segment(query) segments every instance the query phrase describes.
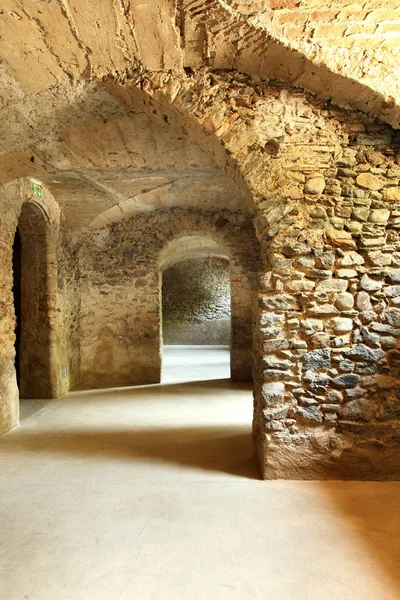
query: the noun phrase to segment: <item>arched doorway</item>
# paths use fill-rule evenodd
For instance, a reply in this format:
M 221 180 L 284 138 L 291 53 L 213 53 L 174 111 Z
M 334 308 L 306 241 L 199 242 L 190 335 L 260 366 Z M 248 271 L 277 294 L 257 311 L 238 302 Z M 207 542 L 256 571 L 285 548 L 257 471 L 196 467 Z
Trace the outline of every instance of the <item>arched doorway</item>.
M 51 335 L 49 301 L 49 228 L 44 211 L 33 202 L 25 202 L 22 206 L 13 245 L 13 285 L 16 322 L 15 335 L 15 366 L 20 398 L 27 399 L 53 398 L 56 394 L 56 374 L 52 368 L 51 351 Z
M 187 361 L 189 348 L 198 348 L 199 361 L 206 356 L 204 349 L 210 348 L 209 357 L 213 354 L 213 364 L 206 362 L 209 366 L 207 377 L 206 368 L 203 374 L 199 363 L 197 377 L 201 379 L 214 378 L 230 378 L 237 381 L 250 381 L 252 377 L 252 316 L 254 304 L 254 282 L 249 274 L 237 260 L 233 260 L 223 245 L 204 235 L 191 234 L 174 239 L 164 248 L 160 256 L 159 265 L 161 273 L 160 326 L 160 348 L 163 359 L 163 350 L 166 346 L 170 355 L 172 349 L 179 347 L 183 349 Z

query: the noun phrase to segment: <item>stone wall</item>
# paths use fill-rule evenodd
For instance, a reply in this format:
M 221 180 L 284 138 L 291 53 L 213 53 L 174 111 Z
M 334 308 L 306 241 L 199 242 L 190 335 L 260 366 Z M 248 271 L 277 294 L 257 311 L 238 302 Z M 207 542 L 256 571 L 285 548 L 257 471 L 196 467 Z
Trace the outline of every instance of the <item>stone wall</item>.
M 41 198 L 34 195 L 31 180 L 20 180 L 3 186 L 1 202 L 0 260 L 3 267 L 0 282 L 0 432 L 7 431 L 18 424 L 19 404 L 19 393 L 14 365 L 16 360 L 15 349 L 15 318 L 13 286 L 12 255 L 16 229 L 20 230 L 22 249 L 22 288 L 20 380 L 22 398 L 58 398 L 77 383 L 77 354 L 73 349 L 77 347 L 77 312 L 79 303 L 76 291 L 76 282 L 73 257 L 67 244 L 68 237 L 58 205 L 45 188 L 41 188 Z M 61 368 L 65 363 L 67 372 L 65 377 Z
M 208 257 L 210 258 L 194 259 L 180 262 L 162 272 L 162 323 L 163 343 L 173 345 L 230 345 L 230 307 L 231 301 L 229 267 L 229 259 L 221 257 Z
M 202 235 L 218 241 L 226 250 L 231 260 L 232 286 L 232 339 L 231 372 L 234 379 L 251 379 L 251 366 L 252 326 L 256 281 L 259 265 L 259 250 L 251 223 L 244 214 L 223 210 L 215 213 L 196 209 L 188 210 L 175 208 L 139 215 L 95 232 L 87 240 L 80 250 L 81 296 L 81 382 L 87 385 L 119 385 L 160 381 L 161 371 L 161 276 L 160 257 L 170 243 L 179 238 Z
M 246 364 L 234 356 L 248 357 L 253 304 L 241 292 L 235 297 L 234 289 L 255 290 L 255 273 L 260 273 L 253 348 L 255 381 L 254 446 L 264 478 L 399 478 L 399 411 L 398 322 L 400 182 L 399 133 L 361 112 L 340 109 L 325 101 L 278 81 L 265 81 L 232 71 L 200 71 L 181 78 L 139 71 L 137 77 L 124 87 L 117 81 L 109 88 L 130 107 L 172 124 L 208 152 L 248 199 L 251 220 L 242 213 L 228 210 L 202 210 L 200 197 L 198 206 L 155 209 L 151 206 L 126 218 L 117 206 L 118 221 L 99 228 L 92 220 L 72 249 L 65 246 L 65 273 L 74 273 L 75 254 L 79 254 L 80 294 L 63 296 L 70 315 L 76 314 L 81 301 L 79 328 L 71 315 L 71 329 L 81 339 L 80 380 L 87 385 L 110 385 L 158 380 L 160 371 L 160 257 L 165 248 L 179 236 L 207 235 L 226 248 L 234 270 L 232 278 L 233 365 Z M 9 352 L 4 355 L 3 397 L 11 397 L 15 390 Z M 5 206 L 3 245 L 8 248 L 12 238 L 9 222 L 16 224 L 18 211 Z M 6 327 L 2 331 L 10 349 L 12 316 L 6 279 Z M 76 290 L 76 275 L 69 276 L 68 290 Z M 2 248 L 4 264 L 9 265 L 10 253 Z M 254 238 L 253 223 L 259 243 Z
M 278 234 L 266 242 L 265 250 L 271 269 L 262 277 L 259 301 L 260 351 L 262 362 L 258 362 L 260 384 L 255 424 L 256 448 L 262 438 L 266 477 L 310 478 L 399 478 L 400 468 L 398 450 L 400 423 L 398 342 L 400 321 L 398 303 L 400 275 L 399 265 L 400 163 L 398 134 L 356 113 L 343 113 L 332 108 L 328 111 L 312 111 L 324 119 L 320 133 L 315 130 L 305 152 L 297 161 L 297 168 L 287 175 L 303 186 L 303 196 L 297 212 L 308 219 L 297 227 L 296 219 L 284 234 Z M 319 142 L 328 132 L 334 132 L 336 139 L 332 149 L 319 147 Z

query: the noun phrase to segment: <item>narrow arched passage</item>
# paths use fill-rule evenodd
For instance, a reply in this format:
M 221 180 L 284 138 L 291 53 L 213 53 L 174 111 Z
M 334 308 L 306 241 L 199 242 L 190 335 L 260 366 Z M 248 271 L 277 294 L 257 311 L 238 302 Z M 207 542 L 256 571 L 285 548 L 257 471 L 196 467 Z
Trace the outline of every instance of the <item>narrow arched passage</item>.
M 248 271 L 237 248 L 226 248 L 221 240 L 217 241 L 209 236 L 193 232 L 173 239 L 163 249 L 159 257 L 161 302 L 160 345 L 205 346 L 226 346 L 230 353 L 230 366 L 227 376 L 237 381 L 252 380 L 252 318 L 255 290 L 254 271 Z M 257 264 L 257 257 L 253 256 L 253 265 Z
M 53 362 L 51 325 L 49 299 L 49 273 L 50 231 L 46 216 L 39 206 L 30 202 L 24 202 L 22 207 L 14 239 L 13 252 L 13 288 L 16 323 L 15 330 L 15 366 L 20 398 L 29 399 L 51 398 L 55 396 L 56 384 L 56 375 Z

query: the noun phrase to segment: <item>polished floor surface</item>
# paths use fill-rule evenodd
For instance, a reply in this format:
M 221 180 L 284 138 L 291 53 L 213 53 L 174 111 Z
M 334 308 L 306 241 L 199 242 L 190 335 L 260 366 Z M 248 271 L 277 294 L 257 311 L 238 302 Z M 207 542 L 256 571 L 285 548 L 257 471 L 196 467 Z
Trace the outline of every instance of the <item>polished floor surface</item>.
M 250 387 L 229 382 L 229 354 L 226 348 L 168 348 L 165 352 L 163 384 L 154 386 L 73 392 L 57 402 L 21 401 L 21 427 L 0 439 L 0 600 L 400 600 L 400 483 L 305 482 L 259 481 L 252 458 L 251 441 L 252 397 Z

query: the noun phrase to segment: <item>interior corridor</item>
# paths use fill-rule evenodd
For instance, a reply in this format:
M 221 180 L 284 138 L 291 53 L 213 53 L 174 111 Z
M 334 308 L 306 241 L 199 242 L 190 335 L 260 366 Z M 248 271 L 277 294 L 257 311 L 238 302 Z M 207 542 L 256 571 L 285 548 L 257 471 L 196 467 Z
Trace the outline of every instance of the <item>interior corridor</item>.
M 165 347 L 162 384 L 105 390 L 91 389 L 74 392 L 57 401 L 26 400 L 21 407 L 21 427 L 0 438 L 1 473 L 0 478 L 0 597 L 9 600 L 117 600 L 177 600 L 264 599 L 285 600 L 393 600 L 400 598 L 400 483 L 260 481 L 253 461 L 251 439 L 252 397 L 251 384 L 232 383 L 229 378 L 229 350 L 225 347 Z

